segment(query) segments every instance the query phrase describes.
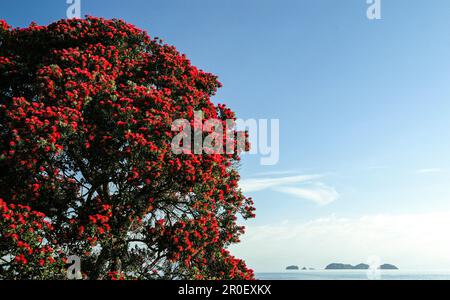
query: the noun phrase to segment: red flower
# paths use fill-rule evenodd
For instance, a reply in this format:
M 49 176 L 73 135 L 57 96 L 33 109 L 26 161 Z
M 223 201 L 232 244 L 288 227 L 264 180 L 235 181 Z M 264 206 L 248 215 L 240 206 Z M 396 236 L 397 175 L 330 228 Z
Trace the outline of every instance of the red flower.
M 35 192 L 39 190 L 41 186 L 39 186 L 41 185 L 36 183 L 32 185 L 32 191 Z
M 28 262 L 28 261 L 23 254 L 21 254 L 15 257 L 15 261 L 20 264 L 26 265 Z

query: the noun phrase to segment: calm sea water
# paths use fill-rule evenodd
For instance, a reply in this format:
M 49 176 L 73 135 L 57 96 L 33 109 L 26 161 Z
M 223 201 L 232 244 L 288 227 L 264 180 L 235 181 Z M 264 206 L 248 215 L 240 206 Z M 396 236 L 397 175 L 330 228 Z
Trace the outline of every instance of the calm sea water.
M 388 280 L 450 280 L 450 270 L 442 271 L 419 271 L 383 270 L 375 273 L 369 272 L 366 270 L 314 270 L 310 271 L 297 271 L 289 272 L 289 271 L 277 273 L 256 273 L 257 279 L 264 280 L 367 280 L 371 279 Z

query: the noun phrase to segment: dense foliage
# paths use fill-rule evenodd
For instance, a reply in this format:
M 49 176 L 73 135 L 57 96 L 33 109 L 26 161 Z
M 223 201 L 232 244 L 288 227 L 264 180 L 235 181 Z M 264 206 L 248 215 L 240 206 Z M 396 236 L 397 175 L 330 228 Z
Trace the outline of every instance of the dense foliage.
M 173 47 L 122 21 L 89 17 L 85 19 L 62 20 L 47 26 L 32 24 L 27 28 L 13 29 L 5 21 L 0 21 L 0 279 L 66 279 L 66 258 L 74 254 L 81 258 L 81 271 L 85 279 L 155 279 L 159 278 L 238 279 L 253 279 L 253 273 L 243 261 L 232 256 L 226 249 L 230 244 L 238 242 L 245 229 L 237 224 L 237 216 L 252 218 L 254 209 L 251 199 L 244 196 L 238 186 L 237 164 L 240 154 L 173 154 L 170 143 L 177 132 L 170 131 L 172 122 L 180 118 L 192 120 L 195 111 L 202 111 L 205 118 L 234 119 L 234 113 L 223 105 L 214 105 L 210 99 L 220 85 L 215 76 L 197 69 Z

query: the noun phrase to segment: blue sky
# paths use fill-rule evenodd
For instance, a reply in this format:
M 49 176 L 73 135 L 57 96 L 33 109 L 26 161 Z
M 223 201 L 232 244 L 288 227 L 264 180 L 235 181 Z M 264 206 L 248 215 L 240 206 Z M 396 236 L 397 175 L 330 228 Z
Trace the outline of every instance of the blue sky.
M 122 18 L 175 46 L 189 57 L 196 66 L 218 75 L 224 85 L 214 101 L 227 103 L 244 119 L 280 119 L 280 162 L 274 166 L 260 166 L 259 156 L 245 156 L 241 167 L 244 183 L 266 183 L 266 188 L 253 188 L 247 193 L 255 198 L 258 218 L 248 224 L 248 234 L 234 251 L 258 271 L 275 271 L 287 264 L 303 264 L 318 267 L 335 260 L 356 264 L 373 254 L 407 268 L 450 268 L 450 249 L 448 233 L 450 226 L 450 185 L 450 2 L 446 0 L 382 0 L 382 20 L 369 21 L 366 16 L 366 0 L 335 1 L 331 0 L 234 0 L 222 1 L 200 0 L 131 1 L 108 0 L 82 1 L 82 14 Z M 34 1 L 0 1 L 0 17 L 15 26 L 27 26 L 32 20 L 44 25 L 65 17 L 67 5 L 64 0 Z M 260 247 L 277 235 L 276 245 L 268 245 L 263 252 Z M 357 246 L 354 239 L 362 239 Z

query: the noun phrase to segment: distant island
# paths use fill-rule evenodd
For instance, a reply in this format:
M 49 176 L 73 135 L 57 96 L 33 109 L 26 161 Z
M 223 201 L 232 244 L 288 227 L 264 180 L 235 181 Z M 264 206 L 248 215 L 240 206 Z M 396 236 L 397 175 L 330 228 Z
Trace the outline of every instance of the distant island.
M 362 263 L 354 266 L 349 264 L 335 263 L 333 263 L 326 266 L 325 270 L 366 270 L 370 268 L 370 266 L 366 264 Z M 399 268 L 394 265 L 390 264 L 384 264 L 379 267 L 379 269 L 386 270 L 399 270 L 397 269 Z
M 392 270 L 396 270 L 400 269 L 396 266 L 391 264 L 384 264 L 380 266 L 379 269 Z
M 299 267 L 295 265 L 291 265 L 291 266 L 286 267 L 286 270 L 300 270 L 300 269 Z M 302 268 L 301 268 L 302 271 L 309 270 L 314 270 L 316 269 L 309 267 L 311 268 L 304 267 Z

